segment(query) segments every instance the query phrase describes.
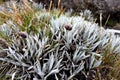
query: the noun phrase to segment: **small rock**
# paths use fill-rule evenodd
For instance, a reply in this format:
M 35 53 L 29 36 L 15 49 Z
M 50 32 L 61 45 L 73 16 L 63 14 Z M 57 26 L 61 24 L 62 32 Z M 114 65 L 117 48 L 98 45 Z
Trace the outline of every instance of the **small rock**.
M 120 30 L 120 23 L 117 23 L 119 24 L 115 24 L 117 25 L 112 28 L 115 29 Z

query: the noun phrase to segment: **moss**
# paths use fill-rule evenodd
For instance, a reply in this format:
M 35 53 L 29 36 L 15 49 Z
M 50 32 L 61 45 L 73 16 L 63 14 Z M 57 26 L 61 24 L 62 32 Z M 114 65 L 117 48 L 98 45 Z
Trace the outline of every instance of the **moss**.
M 117 20 L 113 19 L 109 19 L 107 25 L 110 26 L 115 26 L 117 22 Z

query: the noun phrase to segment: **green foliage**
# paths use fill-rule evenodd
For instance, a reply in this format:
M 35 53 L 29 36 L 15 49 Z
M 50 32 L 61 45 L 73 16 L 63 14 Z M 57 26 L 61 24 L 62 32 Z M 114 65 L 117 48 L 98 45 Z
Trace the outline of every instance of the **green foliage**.
M 3 3 L 3 0 L 0 0 L 0 4 Z
M 8 35 L 7 35 L 0 31 L 0 39 L 4 38 L 7 42 L 11 42 L 11 40 Z
M 107 25 L 111 26 L 115 26 L 117 22 L 117 20 L 111 19 L 110 18 L 107 24 Z

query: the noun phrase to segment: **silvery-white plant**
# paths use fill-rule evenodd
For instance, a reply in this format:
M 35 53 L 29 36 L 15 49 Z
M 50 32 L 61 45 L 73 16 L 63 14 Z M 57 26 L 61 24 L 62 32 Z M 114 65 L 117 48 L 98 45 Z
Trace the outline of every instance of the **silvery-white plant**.
M 80 12 L 80 16 L 84 17 L 86 19 L 84 20 L 92 21 L 90 22 L 94 21 L 93 15 L 91 11 L 86 9 L 87 10 L 84 10 Z
M 12 80 L 14 79 L 27 80 L 33 79 L 34 80 L 69 80 L 74 79 L 81 80 L 88 79 L 90 72 L 93 68 L 97 67 L 101 64 L 102 60 L 102 50 L 103 50 L 108 46 L 109 46 L 109 50 L 113 52 L 114 53 L 120 53 L 120 38 L 118 37 L 113 33 L 108 31 L 103 28 L 98 26 L 97 24 L 93 22 L 87 21 L 81 16 L 75 16 L 71 17 L 64 15 L 59 16 L 61 17 L 54 17 L 50 15 L 38 15 L 38 12 L 36 16 L 36 18 L 39 20 L 44 17 L 41 16 L 50 16 L 50 20 L 49 26 L 45 26 L 43 31 L 40 27 L 38 34 L 33 34 L 32 32 L 24 38 L 21 36 L 17 38 L 14 35 L 13 44 L 6 49 L 3 50 L 7 53 L 6 57 L 0 57 L 0 60 L 11 65 L 10 69 L 8 71 L 5 75 L 11 76 Z M 6 33 L 8 33 L 7 30 Z
M 43 9 L 44 7 L 42 3 L 37 3 L 33 2 L 32 7 L 37 10 Z

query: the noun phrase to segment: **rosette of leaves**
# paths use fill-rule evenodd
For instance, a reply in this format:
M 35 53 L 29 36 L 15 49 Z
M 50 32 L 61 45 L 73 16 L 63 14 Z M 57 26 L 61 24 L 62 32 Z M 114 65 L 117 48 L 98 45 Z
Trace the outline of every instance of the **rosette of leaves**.
M 87 52 L 88 48 L 77 45 L 75 46 L 76 48 L 70 49 L 68 48 L 73 46 L 70 44 L 66 44 L 66 41 L 62 40 L 57 40 L 57 33 L 56 35 L 52 35 L 51 38 L 48 37 L 50 36 L 46 36 L 46 30 L 43 30 L 45 31 L 41 31 L 38 35 L 32 35 L 28 36 L 24 41 L 22 38 L 16 40 L 8 49 L 4 49 L 7 51 L 7 56 L 4 58 L 0 58 L 3 62 L 7 62 L 8 63 L 12 66 L 6 74 L 6 75 L 11 76 L 12 76 L 12 80 L 13 78 L 18 79 L 22 79 L 26 80 L 31 79 L 40 80 L 38 79 L 46 80 L 51 79 L 49 80 L 58 79 L 75 79 L 73 78 L 80 79 L 81 77 L 85 77 L 82 79 L 85 79 L 87 75 L 85 75 L 86 73 L 86 69 L 90 69 L 99 65 L 99 61 L 95 58 L 96 55 L 99 59 L 100 61 L 101 57 L 99 54 L 95 54 L 94 52 Z M 87 65 L 91 65 L 89 66 L 87 68 Z M 90 63 L 88 62 L 90 59 Z M 52 34 L 52 32 L 50 33 Z
M 82 44 L 85 42 L 82 42 L 82 35 L 81 37 L 79 36 L 81 32 L 78 32 L 78 30 L 74 30 L 74 28 L 70 25 L 61 25 L 56 22 L 57 23 L 53 24 L 54 20 L 53 20 L 51 20 L 51 27 L 49 27 L 49 35 L 48 32 L 48 28 L 43 28 L 46 30 L 41 30 L 38 35 L 30 34 L 27 38 L 23 39 L 24 38 L 13 39 L 15 40 L 13 44 L 6 49 L 5 49 L 7 53 L 7 56 L 3 58 L 0 58 L 1 61 L 8 63 L 12 66 L 6 74 L 6 75 L 11 76 L 12 76 L 12 80 L 13 78 L 18 79 L 22 79 L 26 80 L 31 79 L 41 79 L 45 80 L 49 79 L 53 80 L 54 79 L 86 79 L 90 69 L 91 69 L 100 65 L 101 61 L 101 55 L 96 53 L 92 51 L 93 48 L 91 47 L 92 49 L 90 49 L 87 47 L 89 44 L 86 46 Z M 72 35 L 70 37 L 70 34 L 74 34 Z M 57 20 L 55 20 L 55 21 L 59 21 Z M 86 41 L 85 45 L 87 43 Z M 60 17 L 63 18 L 65 17 Z

